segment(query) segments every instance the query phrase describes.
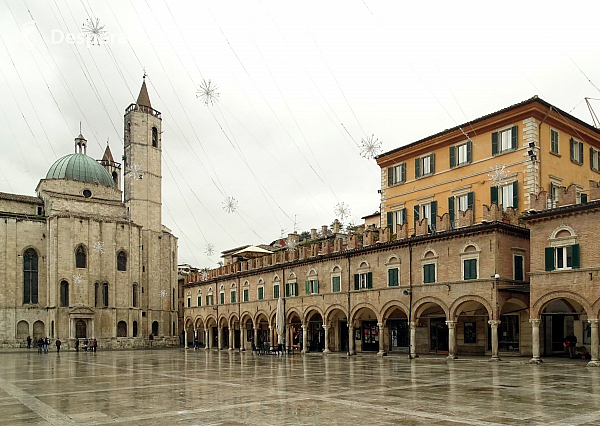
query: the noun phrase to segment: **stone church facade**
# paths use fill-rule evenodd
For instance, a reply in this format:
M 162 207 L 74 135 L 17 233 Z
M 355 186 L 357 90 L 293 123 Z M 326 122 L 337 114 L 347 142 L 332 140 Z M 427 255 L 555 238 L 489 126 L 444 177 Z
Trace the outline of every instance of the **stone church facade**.
M 144 81 L 137 101 L 126 109 L 124 119 L 124 175 L 121 183 L 121 164 L 115 162 L 108 146 L 101 161 L 96 161 L 87 155 L 87 142 L 81 134 L 75 140 L 75 152 L 57 160 L 36 187 L 36 197 L 4 193 L 0 193 L 0 346 L 9 347 L 22 346 L 27 336 L 60 338 L 65 346 L 74 347 L 75 339 L 96 338 L 101 348 L 142 347 L 150 344 L 167 346 L 178 344 L 177 321 L 177 239 L 161 222 L 161 113 L 152 108 Z

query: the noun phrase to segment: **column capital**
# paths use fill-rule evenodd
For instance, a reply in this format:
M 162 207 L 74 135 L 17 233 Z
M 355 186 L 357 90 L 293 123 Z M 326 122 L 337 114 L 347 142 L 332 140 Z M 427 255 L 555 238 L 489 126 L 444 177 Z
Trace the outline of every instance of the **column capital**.
M 591 326 L 598 326 L 600 320 L 598 319 L 589 319 L 588 317 L 587 322 L 589 322 Z
M 327 330 L 331 328 L 331 326 L 326 324 L 323 324 L 322 327 L 323 329 Z
M 304 331 L 307 327 L 307 325 L 303 324 L 302 323 L 301 327 Z
M 385 327 L 385 323 L 383 322 L 378 322 L 377 325 L 380 329 Z
M 502 322 L 498 320 L 489 320 L 488 323 L 490 325 L 493 327 L 498 327 L 498 325 Z
M 457 323 L 457 321 L 445 321 L 445 322 L 448 327 L 448 328 L 453 329 L 456 327 Z
M 532 325 L 532 326 L 536 327 L 537 326 L 538 328 L 541 321 L 541 319 L 537 318 L 535 319 L 529 319 L 529 321 Z
M 417 322 L 413 321 L 412 320 L 409 324 L 410 328 L 412 329 L 417 327 Z

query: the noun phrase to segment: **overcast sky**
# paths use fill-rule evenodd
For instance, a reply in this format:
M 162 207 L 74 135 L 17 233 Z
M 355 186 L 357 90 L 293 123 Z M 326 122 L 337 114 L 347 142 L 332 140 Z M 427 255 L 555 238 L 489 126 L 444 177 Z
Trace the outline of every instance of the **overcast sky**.
M 137 98 L 145 68 L 152 106 L 163 113 L 163 221 L 179 238 L 179 261 L 202 267 L 215 267 L 221 251 L 246 244 L 268 243 L 295 229 L 302 231 L 333 223 L 336 205 L 343 203 L 352 210 L 346 222 L 361 223 L 360 217 L 379 210 L 380 171 L 375 162 L 360 156 L 361 141 L 374 134 L 385 152 L 537 95 L 588 123 L 592 122 L 583 97 L 600 98 L 600 1 L 467 1 L 251 1 L 64 1 L 6 0 L 0 4 L 0 191 L 33 195 L 37 184 L 55 160 L 73 151 L 80 120 L 90 156 L 100 158 L 108 140 L 116 161 L 121 158 L 123 146 L 123 116 L 125 108 Z M 107 36 L 103 45 L 90 45 L 77 38 L 88 19 L 98 19 Z M 211 80 L 219 95 L 216 104 L 207 106 L 196 95 L 202 79 Z M 227 196 L 237 200 L 237 211 L 228 214 L 223 208 Z M 207 256 L 207 244 L 215 245 L 215 254 Z M 74 34 L 75 44 L 67 43 L 68 33 Z M 597 110 L 600 114 L 600 101 L 591 101 Z

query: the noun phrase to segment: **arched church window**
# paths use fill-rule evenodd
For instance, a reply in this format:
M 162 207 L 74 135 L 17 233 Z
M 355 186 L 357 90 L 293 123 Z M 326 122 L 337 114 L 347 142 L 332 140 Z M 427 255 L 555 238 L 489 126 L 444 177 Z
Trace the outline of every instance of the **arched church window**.
M 127 269 L 127 254 L 123 251 L 119 251 L 117 255 L 117 270 L 120 271 L 126 271 Z
M 118 184 L 118 175 L 116 171 L 113 171 L 112 173 L 112 177 L 115 184 Z
M 158 336 L 159 332 L 159 323 L 156 321 L 155 320 L 152 324 L 152 332 L 153 336 Z
M 98 307 L 99 301 L 99 296 L 100 286 L 98 282 L 95 282 L 94 287 L 94 306 L 97 307 Z
M 117 325 L 117 337 L 127 337 L 127 323 L 124 321 L 119 321 Z
M 87 262 L 87 253 L 86 249 L 83 245 L 79 245 L 76 250 L 75 254 L 76 260 L 76 268 L 86 268 Z
M 24 279 L 23 300 L 23 304 L 38 303 L 38 257 L 36 251 L 30 248 L 31 249 L 26 250 L 23 256 L 23 275 Z
M 152 130 L 152 146 L 156 148 L 157 146 L 158 148 L 158 131 L 156 127 L 153 127 Z
M 102 292 L 103 305 L 104 307 L 108 307 L 109 305 L 109 291 L 108 293 L 109 288 L 108 283 L 104 283 L 103 285 Z
M 67 281 L 63 280 L 60 284 L 60 306 L 63 307 L 68 307 L 69 305 L 69 284 Z

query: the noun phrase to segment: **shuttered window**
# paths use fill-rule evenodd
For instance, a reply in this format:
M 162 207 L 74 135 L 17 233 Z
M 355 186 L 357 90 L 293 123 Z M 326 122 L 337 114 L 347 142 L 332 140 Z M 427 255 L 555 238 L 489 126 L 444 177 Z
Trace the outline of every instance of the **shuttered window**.
M 341 277 L 337 276 L 333 276 L 335 277 L 332 277 L 332 291 L 335 292 L 340 292 L 341 290 Z
M 524 263 L 523 256 L 519 255 L 515 255 L 514 258 L 514 280 L 519 281 L 523 281 L 524 279 Z
M 464 280 L 468 280 L 477 279 L 477 259 L 466 259 L 468 260 L 464 260 Z
M 551 152 L 555 154 L 559 154 L 559 134 L 557 130 L 552 129 L 550 130 L 551 136 Z
M 583 155 L 583 143 L 575 140 L 576 139 L 571 138 L 570 141 L 570 155 L 571 161 L 577 164 L 582 165 L 584 160 Z
M 421 157 L 415 159 L 415 178 L 419 178 L 421 177 L 430 175 L 435 173 L 435 155 L 436 154 L 432 153 L 425 156 Z
M 388 168 L 388 186 L 392 186 L 399 183 L 404 183 L 406 180 L 406 163 L 402 163 Z
M 399 285 L 398 268 L 391 268 L 389 269 L 388 270 L 388 286 L 391 287 L 397 286 Z
M 472 150 L 473 144 L 470 140 L 466 142 L 459 145 L 449 147 L 450 168 L 452 168 L 463 165 L 468 164 L 472 162 Z
M 518 126 L 514 126 L 509 129 L 507 129 L 497 132 L 492 133 L 492 155 L 497 155 L 509 151 L 517 149 L 518 141 Z
M 435 264 L 427 264 L 423 265 L 423 279 L 424 283 L 435 283 Z

